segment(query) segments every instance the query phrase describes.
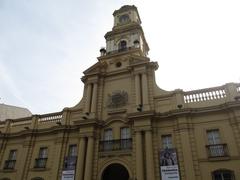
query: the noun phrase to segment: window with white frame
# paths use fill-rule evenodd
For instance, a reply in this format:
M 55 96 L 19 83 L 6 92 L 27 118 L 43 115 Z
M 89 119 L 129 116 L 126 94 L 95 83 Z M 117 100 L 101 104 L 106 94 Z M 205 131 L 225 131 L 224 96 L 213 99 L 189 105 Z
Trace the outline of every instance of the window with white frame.
M 76 156 L 77 156 L 77 145 L 75 144 L 73 144 L 69 146 L 68 156 L 73 156 L 71 157 Z
M 217 129 L 213 129 L 215 130 L 208 130 L 207 133 L 208 141 L 209 145 L 221 144 L 219 143 L 221 143 L 219 130 Z
M 215 129 L 211 130 L 207 130 L 208 145 L 206 146 L 208 150 L 208 153 L 209 157 L 219 157 L 226 156 L 228 155 L 227 148 L 226 144 L 222 144 L 221 142 L 220 133 L 218 129 Z
M 104 137 L 104 142 L 103 146 L 104 150 L 112 150 L 113 148 L 113 140 L 112 142 L 113 138 L 113 134 L 112 129 L 105 129 L 104 131 L 104 135 L 103 139 Z
M 130 139 L 131 138 L 130 129 L 129 127 L 124 127 L 122 128 L 121 129 L 121 139 Z
M 16 161 L 16 158 L 17 150 L 10 150 L 8 158 L 5 162 L 4 169 L 14 169 Z
M 161 140 L 162 138 L 162 145 L 163 149 L 170 148 L 174 147 L 173 146 L 172 141 L 172 135 L 170 134 L 166 135 L 162 135 Z
M 8 160 L 16 160 L 16 158 L 17 150 L 10 150 L 9 156 Z
M 104 141 L 109 141 L 113 140 L 113 134 L 112 129 L 107 129 L 105 130 L 104 131 Z
M 47 147 L 41 147 L 39 151 L 39 158 L 47 158 Z

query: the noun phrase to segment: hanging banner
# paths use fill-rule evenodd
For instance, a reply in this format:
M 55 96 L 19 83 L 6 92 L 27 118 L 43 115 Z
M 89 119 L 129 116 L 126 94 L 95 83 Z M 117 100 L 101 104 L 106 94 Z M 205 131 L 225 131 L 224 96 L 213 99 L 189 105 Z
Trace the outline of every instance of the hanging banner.
M 74 180 L 75 174 L 75 170 L 65 170 L 63 171 L 62 172 L 62 179 L 60 180 Z
M 178 166 L 177 156 L 176 149 L 172 148 L 161 150 L 160 153 L 160 167 L 162 180 L 180 180 L 180 178 Z

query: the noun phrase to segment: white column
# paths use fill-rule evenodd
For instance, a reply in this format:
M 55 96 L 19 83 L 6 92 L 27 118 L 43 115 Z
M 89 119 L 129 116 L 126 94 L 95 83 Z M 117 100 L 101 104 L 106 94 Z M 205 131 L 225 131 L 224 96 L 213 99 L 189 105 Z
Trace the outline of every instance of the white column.
M 136 174 L 137 180 L 144 180 L 144 176 L 143 171 L 144 173 L 143 166 L 143 154 L 142 147 L 143 149 L 142 142 L 142 138 L 141 131 L 137 131 L 136 134 Z
M 85 155 L 86 147 L 86 139 L 83 137 L 81 137 L 80 140 L 78 152 L 77 166 L 76 170 L 77 168 L 76 180 L 83 180 L 84 168 Z
M 91 107 L 91 111 L 92 113 L 96 113 L 97 103 L 97 94 L 98 84 L 96 83 L 93 84 L 93 91 L 92 96 L 91 100 L 92 98 Z
M 135 76 L 135 87 L 136 101 L 136 103 L 137 107 L 140 103 L 141 105 L 141 101 L 140 88 L 141 88 L 140 85 L 140 76 L 141 75 L 137 74 Z
M 147 180 L 153 180 L 155 179 L 154 170 L 154 161 L 153 154 L 152 137 L 152 133 L 149 129 L 148 131 L 145 131 L 145 144 L 146 148 L 145 146 L 146 154 L 146 174 Z
M 85 112 L 88 112 L 89 114 L 91 102 L 91 97 L 92 91 L 91 93 L 92 89 L 92 84 L 88 84 L 87 87 L 86 104 L 85 102 Z
M 142 91 L 143 105 L 145 105 L 149 104 L 148 101 L 148 88 L 147 77 L 146 73 L 143 73 L 142 76 Z
M 93 147 L 94 143 L 93 137 L 88 137 L 87 149 L 86 160 L 85 171 L 84 176 L 84 180 L 92 180 L 92 175 L 93 159 L 93 149 L 94 151 Z

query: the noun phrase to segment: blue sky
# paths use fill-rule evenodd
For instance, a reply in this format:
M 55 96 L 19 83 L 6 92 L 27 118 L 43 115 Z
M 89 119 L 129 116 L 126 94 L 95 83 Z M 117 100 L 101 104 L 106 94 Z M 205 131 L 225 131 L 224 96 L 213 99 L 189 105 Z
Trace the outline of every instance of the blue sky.
M 96 62 L 100 47 L 105 45 L 104 34 L 112 29 L 113 21 L 112 12 L 125 4 L 135 4 L 138 8 L 142 20 L 142 24 L 150 49 L 149 56 L 152 61 L 158 61 L 159 68 L 156 74 L 158 86 L 169 91 L 179 88 L 186 90 L 190 90 L 222 85 L 229 82 L 240 82 L 240 76 L 239 66 L 240 62 L 240 1 L 206 0 L 199 1 L 185 0 L 168 0 L 162 1 L 150 0 L 146 1 L 138 0 L 91 0 L 87 1 L 73 0 L 0 0 L 0 103 L 26 107 L 36 114 L 60 111 L 65 107 L 71 107 L 78 103 L 82 97 L 83 85 L 80 80 L 83 71 Z

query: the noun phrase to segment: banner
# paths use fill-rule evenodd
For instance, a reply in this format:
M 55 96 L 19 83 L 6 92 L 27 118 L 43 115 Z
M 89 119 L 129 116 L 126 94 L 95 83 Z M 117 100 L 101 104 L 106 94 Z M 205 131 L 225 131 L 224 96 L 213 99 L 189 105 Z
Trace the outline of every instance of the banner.
M 180 180 L 178 165 L 176 149 L 172 148 L 161 150 L 160 153 L 160 167 L 162 180 Z
M 75 170 L 65 170 L 63 171 L 62 172 L 62 179 L 60 180 L 74 180 L 75 172 Z

